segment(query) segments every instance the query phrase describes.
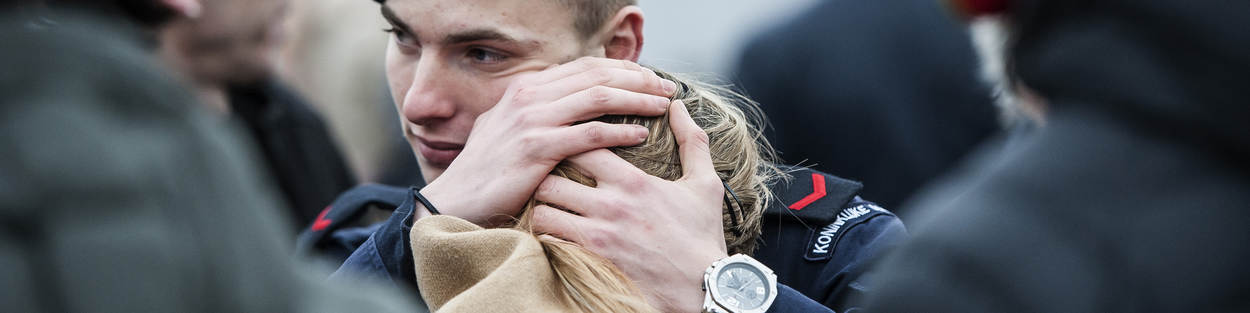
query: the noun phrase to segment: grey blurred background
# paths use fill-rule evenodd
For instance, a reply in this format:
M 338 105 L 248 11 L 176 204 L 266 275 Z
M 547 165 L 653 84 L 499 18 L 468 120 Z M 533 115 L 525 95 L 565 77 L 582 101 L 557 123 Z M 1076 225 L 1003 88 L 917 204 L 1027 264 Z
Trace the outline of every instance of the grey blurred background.
M 751 38 L 770 26 L 791 18 L 821 1 L 838 1 L 834 0 L 785 0 L 763 1 L 737 0 L 639 0 L 646 19 L 644 28 L 645 44 L 640 62 L 676 72 L 714 75 L 721 78 L 727 78 L 744 44 Z

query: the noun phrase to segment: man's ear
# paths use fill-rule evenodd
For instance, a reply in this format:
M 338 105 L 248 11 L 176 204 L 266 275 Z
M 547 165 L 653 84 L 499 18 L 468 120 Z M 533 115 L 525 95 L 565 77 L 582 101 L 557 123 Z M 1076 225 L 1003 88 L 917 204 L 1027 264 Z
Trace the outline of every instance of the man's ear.
M 159 0 L 165 5 L 183 17 L 192 18 L 198 18 L 202 12 L 202 6 L 200 0 Z
M 637 62 L 643 48 L 643 28 L 644 18 L 641 8 L 637 6 L 626 6 L 618 11 L 616 15 L 605 24 L 605 28 L 600 32 L 606 58 L 626 60 Z

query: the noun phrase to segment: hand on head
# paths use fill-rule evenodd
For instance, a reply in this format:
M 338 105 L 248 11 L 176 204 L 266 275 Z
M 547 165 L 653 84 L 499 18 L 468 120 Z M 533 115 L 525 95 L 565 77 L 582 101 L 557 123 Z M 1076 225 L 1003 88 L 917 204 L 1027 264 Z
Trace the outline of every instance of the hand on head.
M 683 174 L 680 179 L 670 181 L 648 174 L 608 150 L 600 149 L 573 156 L 567 160 L 581 172 L 593 178 L 597 186 L 590 187 L 559 176 L 549 176 L 542 184 L 535 195 L 536 200 L 558 206 L 574 213 L 544 205 L 534 207 L 532 224 L 535 232 L 553 234 L 572 241 L 610 260 L 637 284 L 653 306 L 665 312 L 697 312 L 702 305 L 701 275 L 704 269 L 716 260 L 727 256 L 722 215 L 723 187 L 714 167 L 710 151 L 708 134 L 696 124 L 681 101 L 674 101 L 670 109 L 670 125 L 678 144 Z
M 606 115 L 627 115 L 656 116 L 664 114 L 677 85 L 630 61 L 586 57 L 517 79 L 511 84 L 499 103 L 478 117 L 462 151 L 440 176 L 420 191 L 445 214 L 460 217 L 481 225 L 492 225 L 511 220 L 533 194 L 538 185 L 558 163 L 572 156 L 598 149 L 639 144 L 647 138 L 647 129 L 638 125 L 609 124 L 600 122 L 580 122 Z

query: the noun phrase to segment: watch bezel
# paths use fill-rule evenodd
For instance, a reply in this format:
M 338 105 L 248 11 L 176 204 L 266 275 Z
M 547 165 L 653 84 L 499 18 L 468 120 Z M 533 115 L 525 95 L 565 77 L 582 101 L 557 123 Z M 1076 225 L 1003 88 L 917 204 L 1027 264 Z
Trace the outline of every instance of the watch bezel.
M 707 295 L 705 300 L 714 302 L 717 307 L 733 313 L 764 313 L 769 308 L 776 298 L 778 290 L 777 283 L 777 276 L 771 269 L 754 259 L 742 254 L 736 254 L 713 263 L 706 271 L 704 277 L 704 288 Z M 722 295 L 716 286 L 719 279 L 720 272 L 733 264 L 742 264 L 754 268 L 764 275 L 767 288 L 770 288 L 764 301 L 758 308 L 750 309 L 743 309 L 736 307 L 731 307 L 721 301 Z

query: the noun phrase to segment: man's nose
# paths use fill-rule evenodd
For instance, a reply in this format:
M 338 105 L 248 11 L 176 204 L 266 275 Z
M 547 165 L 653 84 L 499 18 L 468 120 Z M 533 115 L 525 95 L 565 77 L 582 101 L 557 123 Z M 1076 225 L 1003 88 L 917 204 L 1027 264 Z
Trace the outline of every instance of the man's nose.
M 456 114 L 455 100 L 450 96 L 455 94 L 454 90 L 449 89 L 451 81 L 441 75 L 441 67 L 433 62 L 422 60 L 418 64 L 410 87 L 404 97 L 402 112 L 405 119 L 417 125 L 428 125 L 449 119 Z

